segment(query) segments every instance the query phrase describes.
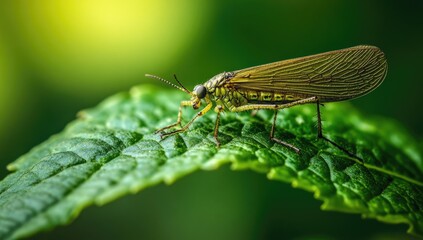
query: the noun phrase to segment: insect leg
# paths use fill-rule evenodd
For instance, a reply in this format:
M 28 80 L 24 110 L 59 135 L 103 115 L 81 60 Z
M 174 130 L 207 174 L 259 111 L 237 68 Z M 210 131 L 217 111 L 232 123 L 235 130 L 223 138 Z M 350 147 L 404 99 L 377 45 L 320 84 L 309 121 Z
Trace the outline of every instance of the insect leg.
M 315 97 L 312 97 L 304 99 L 284 104 L 255 104 L 245 105 L 233 108 L 231 111 L 236 112 L 244 111 L 249 110 L 270 109 L 275 111 L 273 122 L 270 134 L 270 139 L 276 142 L 293 150 L 298 153 L 300 152 L 300 149 L 292 145 L 274 137 L 274 134 L 277 116 L 277 110 L 280 109 L 292 107 L 298 105 L 317 102 L 319 98 Z
M 275 126 L 277 117 L 278 111 L 276 108 L 274 111 L 274 117 L 269 138 L 274 141 L 289 148 L 293 150 L 297 153 L 300 153 L 300 149 L 292 145 L 274 137 Z
M 322 132 L 322 127 L 320 109 L 320 105 L 319 101 L 316 102 L 317 110 L 317 128 L 318 130 L 317 137 L 322 139 L 328 142 L 339 149 L 345 153 L 349 156 L 358 160 L 362 163 L 364 164 L 364 160 L 349 151 L 335 142 L 324 136 Z
M 221 105 L 217 105 L 214 110 L 217 114 L 216 119 L 214 133 L 214 137 L 216 141 L 216 142 L 218 149 L 220 146 L 220 141 L 218 139 L 218 129 L 220 121 L 220 113 L 224 110 L 222 106 Z
M 172 128 L 178 125 L 181 127 L 182 113 L 182 108 L 186 106 L 190 106 L 191 105 L 191 101 L 182 101 L 180 104 L 178 115 L 177 122 L 173 124 L 166 126 L 155 131 L 155 134 L 162 132 L 167 129 Z
M 207 105 L 199 112 L 184 126 L 180 129 L 167 133 L 163 133 L 161 136 L 161 138 L 164 138 L 174 134 L 186 131 L 188 128 L 197 118 L 202 116 L 210 110 L 213 104 L 211 101 L 206 99 L 207 103 Z
M 250 104 L 232 108 L 230 110 L 233 112 L 238 112 L 250 110 L 269 109 L 271 110 L 287 108 L 299 105 L 310 103 L 314 103 L 318 100 L 317 97 L 309 97 L 311 98 L 307 98 L 288 103 L 282 104 Z
M 320 102 L 317 100 L 316 104 L 317 108 L 317 131 L 318 129 L 317 137 L 319 138 L 323 138 L 322 129 L 321 117 L 320 110 Z

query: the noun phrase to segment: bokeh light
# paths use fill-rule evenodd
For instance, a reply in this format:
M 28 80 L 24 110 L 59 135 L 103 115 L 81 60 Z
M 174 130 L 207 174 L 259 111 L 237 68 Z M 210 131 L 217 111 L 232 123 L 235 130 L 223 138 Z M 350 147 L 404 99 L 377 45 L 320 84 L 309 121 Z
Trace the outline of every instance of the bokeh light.
M 208 19 L 209 11 L 209 4 L 185 0 L 178 1 L 150 0 L 137 1 L 133 0 L 113 1 L 88 0 L 84 1 L 65 1 L 44 0 L 40 1 L 17 1 L 10 4 L 12 11 L 8 16 L 10 23 L 8 37 L 17 39 L 16 44 L 25 60 L 45 84 L 54 89 L 83 97 L 94 92 L 100 92 L 125 86 L 121 83 L 127 83 L 126 87 L 136 79 L 140 81 L 142 74 L 145 70 L 153 70 L 165 67 L 171 63 L 176 56 L 185 50 Z

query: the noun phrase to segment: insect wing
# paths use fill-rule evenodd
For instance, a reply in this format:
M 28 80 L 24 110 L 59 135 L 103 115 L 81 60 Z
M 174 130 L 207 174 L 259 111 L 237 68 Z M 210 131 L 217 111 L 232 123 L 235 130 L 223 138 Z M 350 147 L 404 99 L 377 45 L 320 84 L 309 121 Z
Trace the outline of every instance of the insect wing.
M 266 91 L 291 94 L 305 98 L 316 96 L 323 102 L 344 100 L 358 97 L 367 94 L 381 84 L 385 77 L 387 70 L 387 63 L 384 54 L 379 48 L 372 46 L 357 46 L 350 48 L 344 49 L 298 58 L 281 61 L 240 70 L 234 72 L 234 76 L 227 82 L 228 86 L 240 90 Z

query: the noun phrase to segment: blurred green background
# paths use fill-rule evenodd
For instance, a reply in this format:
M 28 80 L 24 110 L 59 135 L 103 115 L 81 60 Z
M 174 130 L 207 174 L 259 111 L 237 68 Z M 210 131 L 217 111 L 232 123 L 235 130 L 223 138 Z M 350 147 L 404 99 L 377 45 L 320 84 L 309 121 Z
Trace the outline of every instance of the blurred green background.
M 385 116 L 401 122 L 417 139 L 422 139 L 423 132 L 421 104 L 423 44 L 423 1 L 316 1 L 294 0 L 281 1 L 261 0 L 208 1 L 184 0 L 173 1 L 155 0 L 67 0 L 41 0 L 35 1 L 1 0 L 0 8 L 0 178 L 6 176 L 5 166 L 37 144 L 63 129 L 66 124 L 74 119 L 78 110 L 94 106 L 107 96 L 140 83 L 165 84 L 144 78 L 145 72 L 171 79 L 173 73 L 190 88 L 220 72 L 240 69 L 265 63 L 363 44 L 376 45 L 384 51 L 388 59 L 389 69 L 385 82 L 373 93 L 351 102 L 366 113 Z M 95 237 L 106 239 L 269 239 L 273 238 L 304 239 L 353 239 L 360 237 L 371 239 L 404 239 L 405 225 L 387 225 L 371 220 L 361 220 L 359 216 L 319 211 L 319 203 L 310 194 L 281 183 L 267 181 L 263 175 L 248 172 L 234 173 L 225 168 L 216 172 L 196 173 L 168 187 L 162 185 L 122 199 L 100 208 L 91 206 L 72 225 L 39 235 L 39 239 L 91 239 Z

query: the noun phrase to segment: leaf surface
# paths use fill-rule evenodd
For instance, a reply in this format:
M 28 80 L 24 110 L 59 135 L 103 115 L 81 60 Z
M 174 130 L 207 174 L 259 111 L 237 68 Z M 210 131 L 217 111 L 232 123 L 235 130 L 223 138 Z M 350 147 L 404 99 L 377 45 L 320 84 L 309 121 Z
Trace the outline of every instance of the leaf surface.
M 316 111 L 314 105 L 299 106 L 282 110 L 278 118 L 276 136 L 300 148 L 302 152 L 298 154 L 269 140 L 272 117 L 272 112 L 260 111 L 254 116 L 249 113 L 226 113 L 222 116 L 219 134 L 222 145 L 217 150 L 213 137 L 215 115 L 211 111 L 193 124 L 186 132 L 161 140 L 154 130 L 172 123 L 176 120 L 179 102 L 188 96 L 175 91 L 163 90 L 147 85 L 141 85 L 128 92 L 117 94 L 107 99 L 94 108 L 80 112 L 78 119 L 70 123 L 63 131 L 37 146 L 8 166 L 13 172 L 0 182 L 0 238 L 19 238 L 69 223 L 86 207 L 93 204 L 101 205 L 127 194 L 138 192 L 142 189 L 161 182 L 170 183 L 196 170 L 212 170 L 229 163 L 234 170 L 250 169 L 267 175 L 269 179 L 290 183 L 294 187 L 314 192 L 315 197 L 323 201 L 322 209 L 362 214 L 367 217 L 390 223 L 406 223 L 410 225 L 409 233 L 422 236 L 423 230 L 423 165 L 421 148 L 400 125 L 390 120 L 362 114 L 348 103 L 327 104 L 323 109 L 323 127 L 325 135 L 364 160 L 363 164 L 325 141 L 316 139 Z M 185 123 L 196 113 L 187 108 L 183 115 Z

